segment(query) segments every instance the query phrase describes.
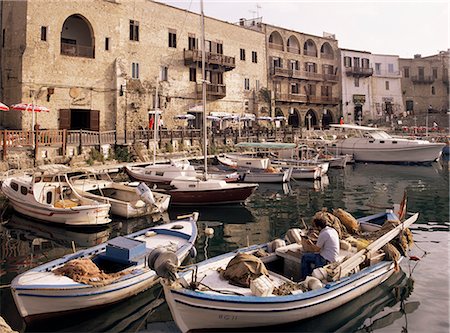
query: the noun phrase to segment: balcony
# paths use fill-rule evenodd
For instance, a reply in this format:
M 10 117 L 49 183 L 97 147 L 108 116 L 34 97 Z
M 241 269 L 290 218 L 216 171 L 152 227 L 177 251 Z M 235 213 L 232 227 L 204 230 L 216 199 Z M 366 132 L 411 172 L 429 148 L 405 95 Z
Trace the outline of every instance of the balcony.
M 347 76 L 364 77 L 368 77 L 373 75 L 373 68 L 355 67 L 346 67 L 345 70 Z
M 206 87 L 206 96 L 208 100 L 215 100 L 223 98 L 226 96 L 226 86 L 223 84 L 207 84 Z M 202 84 L 197 84 L 196 86 L 196 90 L 197 98 L 202 98 Z
M 90 58 L 94 58 L 94 47 L 90 46 L 84 46 L 82 45 L 65 43 L 61 42 L 61 54 L 64 55 L 78 57 Z
M 290 77 L 292 76 L 292 70 L 284 68 L 278 67 L 271 67 L 270 73 L 271 71 L 272 76 Z
M 226 56 L 222 54 L 220 54 L 209 52 L 205 52 L 205 61 L 206 65 L 220 66 L 223 70 L 228 71 L 234 69 L 236 66 L 235 61 L 235 57 Z M 188 66 L 194 63 L 201 65 L 202 59 L 202 54 L 201 50 L 193 49 L 195 50 L 188 50 L 184 49 L 183 54 L 184 52 L 184 57 L 185 65 Z
M 321 53 L 321 58 L 324 59 L 334 60 L 334 55 L 330 53 Z
M 315 50 L 304 50 L 304 55 L 305 55 L 313 57 L 317 57 L 317 51 Z
M 334 104 L 339 104 L 339 98 L 335 97 L 327 96 L 316 96 L 308 95 L 308 101 L 309 103 L 320 104 L 331 104 L 336 105 Z
M 280 51 L 283 51 L 283 45 L 269 42 L 268 45 L 269 48 L 272 49 Z
M 412 76 L 411 79 L 413 83 L 418 84 L 431 84 L 436 80 L 431 76 L 424 76 L 420 75 L 418 76 Z
M 400 78 L 401 76 L 401 75 L 400 71 L 393 71 L 391 72 L 387 71 L 375 70 L 373 74 L 375 76 L 379 77 L 396 78 Z
M 300 49 L 296 47 L 288 46 L 287 49 L 288 52 L 291 53 L 296 54 L 300 54 Z
M 307 96 L 303 94 L 297 94 L 293 93 L 283 94 L 276 92 L 275 93 L 275 100 L 279 102 L 291 102 L 306 103 L 307 101 Z
M 324 81 L 335 82 L 339 82 L 339 77 L 338 75 L 330 74 L 323 74 L 323 77 Z

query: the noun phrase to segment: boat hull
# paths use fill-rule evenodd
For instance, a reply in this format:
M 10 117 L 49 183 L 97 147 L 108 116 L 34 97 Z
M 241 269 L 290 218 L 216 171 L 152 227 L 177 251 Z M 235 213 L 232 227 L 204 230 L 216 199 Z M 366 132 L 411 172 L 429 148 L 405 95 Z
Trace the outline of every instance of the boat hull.
M 440 156 L 444 145 L 439 143 L 430 143 L 422 144 L 395 140 L 387 141 L 382 144 L 375 142 L 369 142 L 372 140 L 360 139 L 347 139 L 334 145 L 328 149 L 334 153 L 349 154 L 353 154 L 355 161 L 364 162 L 393 163 L 428 163 L 437 160 Z M 398 142 L 394 144 L 391 142 Z
M 112 304 L 139 293 L 153 286 L 158 282 L 158 278 L 153 271 L 148 270 L 147 272 L 131 279 L 120 283 L 99 288 L 95 287 L 64 289 L 33 289 L 21 290 L 13 289 L 13 295 L 15 302 L 20 314 L 29 322 L 38 318 L 55 316 L 70 312 Z M 45 301 L 45 306 L 42 305 Z
M 333 286 L 322 293 L 314 294 L 309 297 L 297 297 L 293 295 L 282 297 L 248 297 L 230 296 L 218 297 L 212 296 L 208 297 L 197 292 L 172 289 L 162 282 L 169 307 L 179 328 L 184 332 L 195 329 L 234 328 L 265 326 L 275 325 L 298 321 L 318 315 L 334 309 L 352 300 L 377 286 L 390 277 L 394 271 L 394 265 L 390 262 L 384 262 L 377 265 L 371 272 L 366 274 L 362 271 L 350 279 L 344 281 L 341 286 Z M 198 317 L 199 309 L 202 315 Z
M 129 264 L 124 265 L 121 271 L 122 275 L 115 280 L 104 284 L 94 285 L 76 282 L 72 278 L 54 273 L 55 269 L 62 267 L 71 260 L 85 258 L 90 258 L 94 261 L 96 257 L 107 253 L 107 243 L 76 252 L 34 268 L 15 277 L 11 284 L 11 291 L 18 310 L 22 317 L 30 321 L 37 317 L 47 317 L 69 312 L 107 305 L 115 303 L 149 288 L 158 282 L 159 276 L 147 266 L 147 257 L 154 248 L 168 247 L 173 250 L 180 264 L 188 256 L 197 236 L 197 230 L 196 223 L 198 214 L 194 214 L 186 219 L 151 228 L 144 229 L 129 235 L 125 238 L 135 240 L 145 244 L 144 251 Z M 119 256 L 118 260 L 123 260 L 123 256 Z
M 75 207 L 69 210 L 67 209 L 60 209 L 47 206 L 43 206 L 32 202 L 22 202 L 10 196 L 8 196 L 10 204 L 14 210 L 23 215 L 48 223 L 54 223 L 73 226 L 93 226 L 106 224 L 112 221 L 109 217 L 110 204 L 99 204 L 98 207 Z
M 243 203 L 255 190 L 258 186 L 240 186 L 232 189 L 215 189 L 198 191 L 180 190 L 172 190 L 165 192 L 171 195 L 171 205 L 185 206 L 194 205 L 209 205 L 230 204 Z

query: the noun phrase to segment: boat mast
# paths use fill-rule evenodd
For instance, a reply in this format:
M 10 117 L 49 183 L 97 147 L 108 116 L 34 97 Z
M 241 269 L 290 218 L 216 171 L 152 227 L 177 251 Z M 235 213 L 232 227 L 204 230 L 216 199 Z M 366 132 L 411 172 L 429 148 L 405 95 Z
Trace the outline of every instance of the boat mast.
M 204 19 L 203 4 L 203 0 L 200 1 L 201 17 L 201 40 L 202 62 L 202 96 L 203 126 L 203 141 L 204 163 L 204 175 L 206 179 L 207 173 L 207 129 L 206 106 L 206 84 L 207 84 L 206 80 L 205 59 L 205 30 Z
M 153 157 L 153 165 L 157 164 L 156 163 L 156 155 L 157 137 L 157 121 L 160 119 L 157 119 L 157 117 L 159 110 L 159 98 L 158 94 L 159 82 L 159 77 L 157 77 L 156 85 L 155 98 L 154 117 L 153 115 L 154 123 L 154 134 Z

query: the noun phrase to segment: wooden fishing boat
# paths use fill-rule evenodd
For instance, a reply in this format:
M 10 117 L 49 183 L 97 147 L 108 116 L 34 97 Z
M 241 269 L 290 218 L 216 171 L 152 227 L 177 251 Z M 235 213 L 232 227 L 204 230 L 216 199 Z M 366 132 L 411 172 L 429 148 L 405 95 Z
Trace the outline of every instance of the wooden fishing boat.
M 253 288 L 239 287 L 222 278 L 219 271 L 225 269 L 230 261 L 238 254 L 258 254 L 262 250 L 269 254 L 260 258 L 268 271 L 270 283 L 276 288 L 284 286 L 295 285 L 300 282 L 303 286 L 308 285 L 314 278 L 309 277 L 304 281 L 299 281 L 302 245 L 297 243 L 281 246 L 272 251 L 270 243 L 240 249 L 199 263 L 190 269 L 180 273 L 179 278 L 174 282 L 168 279 L 161 279 L 166 299 L 173 317 L 179 328 L 184 332 L 196 329 L 225 329 L 277 325 L 302 320 L 330 311 L 352 300 L 379 285 L 394 273 L 396 264 L 393 260 L 384 259 L 384 254 L 380 249 L 418 219 L 418 213 L 401 223 L 392 211 L 359 220 L 363 231 L 366 224 L 379 225 L 388 220 L 398 220 L 398 226 L 380 237 L 364 249 L 358 252 L 354 249 L 340 251 L 339 261 L 323 268 L 328 273 L 327 280 L 317 281 L 321 284 L 302 290 L 294 290 L 278 297 L 270 291 L 266 296 L 256 296 Z
M 116 302 L 136 294 L 152 286 L 159 281 L 155 272 L 148 267 L 147 261 L 155 249 L 171 251 L 176 257 L 179 264 L 187 257 L 194 245 L 197 234 L 196 222 L 198 217 L 197 212 L 182 219 L 158 226 L 141 230 L 131 234 L 114 238 L 103 244 L 73 253 L 34 268 L 15 277 L 11 284 L 12 293 L 20 315 L 28 320 L 39 317 L 48 316 L 97 307 Z M 80 281 L 75 277 L 70 277 L 61 273 L 68 265 L 74 265 L 85 259 L 108 276 L 102 274 Z M 78 272 L 86 273 L 91 267 L 80 266 Z
M 2 191 L 8 198 L 10 204 L 15 211 L 29 217 L 50 223 L 55 223 L 74 226 L 93 226 L 105 224 L 111 221 L 109 217 L 110 204 L 104 200 L 100 201 L 95 200 L 81 196 L 70 183 L 67 174 L 69 167 L 57 166 L 51 167 L 47 166 L 47 168 L 31 173 L 8 177 L 2 182 Z
M 131 218 L 148 215 L 157 214 L 167 211 L 170 200 L 170 195 L 153 192 L 144 184 L 139 184 L 138 187 L 132 187 L 127 185 L 114 182 L 107 173 L 100 173 L 86 172 L 69 178 L 70 182 L 80 195 L 96 200 L 106 200 L 111 206 L 111 213 L 115 215 L 127 218 Z

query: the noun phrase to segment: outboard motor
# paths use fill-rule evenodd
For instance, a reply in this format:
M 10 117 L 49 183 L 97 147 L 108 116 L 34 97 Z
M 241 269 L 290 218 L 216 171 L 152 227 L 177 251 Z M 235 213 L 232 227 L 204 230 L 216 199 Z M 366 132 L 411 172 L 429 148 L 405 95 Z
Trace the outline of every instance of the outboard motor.
M 135 190 L 142 200 L 148 204 L 153 205 L 155 205 L 155 199 L 151 190 L 145 183 L 141 182 L 136 188 Z
M 149 255 L 147 260 L 149 268 L 155 271 L 159 277 L 170 279 L 168 280 L 172 281 L 176 281 L 178 278 L 177 272 L 178 264 L 178 259 L 175 253 L 164 248 L 156 248 Z

